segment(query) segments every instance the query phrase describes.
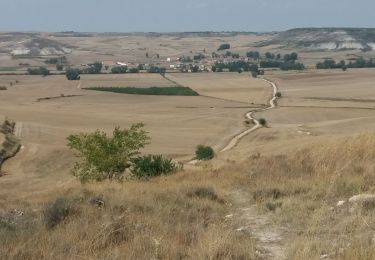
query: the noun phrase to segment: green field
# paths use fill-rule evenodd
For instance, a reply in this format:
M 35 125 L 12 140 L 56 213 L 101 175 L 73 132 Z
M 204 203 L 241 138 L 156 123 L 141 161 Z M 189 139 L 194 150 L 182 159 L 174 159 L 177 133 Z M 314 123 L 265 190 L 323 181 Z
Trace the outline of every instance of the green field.
M 93 87 L 85 88 L 83 89 L 90 90 L 103 91 L 117 93 L 125 94 L 142 95 L 153 95 L 176 96 L 199 96 L 199 94 L 195 91 L 188 87 L 176 86 L 172 87 L 150 87 L 146 88 L 126 87 Z

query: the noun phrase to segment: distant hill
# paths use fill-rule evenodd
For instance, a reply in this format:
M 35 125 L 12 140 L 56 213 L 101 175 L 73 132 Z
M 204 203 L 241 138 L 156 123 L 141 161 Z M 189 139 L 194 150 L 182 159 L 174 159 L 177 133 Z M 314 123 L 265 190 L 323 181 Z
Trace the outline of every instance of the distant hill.
M 375 50 L 375 28 L 298 28 L 282 32 L 278 34 L 270 40 L 259 43 L 258 46 L 280 45 L 281 47 L 290 48 L 299 48 L 312 51 L 323 50 L 346 50 L 351 49 L 367 51 Z

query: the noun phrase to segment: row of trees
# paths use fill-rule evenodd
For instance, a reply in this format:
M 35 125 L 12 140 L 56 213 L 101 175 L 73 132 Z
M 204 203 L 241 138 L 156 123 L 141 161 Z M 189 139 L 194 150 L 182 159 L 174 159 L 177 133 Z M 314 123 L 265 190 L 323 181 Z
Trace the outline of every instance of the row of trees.
M 28 74 L 33 75 L 41 75 L 46 76 L 50 74 L 50 72 L 47 68 L 43 67 L 38 67 L 40 68 L 28 68 Z
M 305 68 L 304 64 L 294 61 L 295 60 L 288 61 L 280 60 L 282 61 L 274 60 L 262 60 L 264 61 L 260 61 L 260 67 L 263 68 L 279 68 L 282 70 L 304 70 Z
M 294 61 L 298 60 L 298 54 L 294 52 L 290 53 L 291 54 L 286 54 L 283 56 L 280 54 L 275 54 L 270 52 L 266 52 L 264 56 L 265 59 L 268 60 L 279 60 L 290 61 Z M 249 51 L 251 52 L 247 52 L 246 55 L 247 57 L 255 60 L 259 60 L 263 57 L 262 56 L 258 51 Z
M 337 63 L 335 60 L 331 59 L 327 59 L 322 62 L 317 63 L 316 66 L 317 69 L 341 69 L 345 70 L 348 68 L 375 68 L 375 59 L 371 59 L 367 60 L 362 57 L 360 57 L 355 60 L 348 63 L 347 63 L 343 60 Z
M 258 65 L 255 64 L 250 62 L 242 61 L 232 61 L 234 62 L 222 63 L 214 63 L 216 64 L 212 66 L 212 71 L 215 72 L 221 72 L 225 69 L 227 69 L 231 72 L 248 71 L 259 71 L 259 69 Z

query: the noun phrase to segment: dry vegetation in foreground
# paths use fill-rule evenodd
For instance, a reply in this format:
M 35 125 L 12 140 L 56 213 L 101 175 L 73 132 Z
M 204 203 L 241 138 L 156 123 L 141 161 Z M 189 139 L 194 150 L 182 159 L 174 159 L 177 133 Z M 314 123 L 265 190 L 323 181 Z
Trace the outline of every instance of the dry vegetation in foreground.
M 287 232 L 283 235 L 286 242 L 287 259 L 375 259 L 374 233 L 375 202 L 369 202 L 357 205 L 346 203 L 340 207 L 336 206 L 337 202 L 358 194 L 375 192 L 375 134 L 365 134 L 346 138 L 323 140 L 302 150 L 282 155 L 256 155 L 241 163 L 228 162 L 227 166 L 219 170 L 211 170 L 209 162 L 202 171 L 186 172 L 155 178 L 148 181 L 133 181 L 122 183 L 89 184 L 67 188 L 49 195 L 41 201 L 32 200 L 19 202 L 22 212 L 16 211 L 8 205 L 1 205 L 5 210 L 0 213 L 0 258 L 7 259 L 256 259 L 256 241 L 248 233 L 236 231 L 239 224 L 238 210 L 240 206 L 235 194 L 242 194 L 244 200 L 257 206 L 260 215 L 269 217 L 276 224 L 286 228 Z M 234 214 L 233 218 L 225 218 L 229 214 Z

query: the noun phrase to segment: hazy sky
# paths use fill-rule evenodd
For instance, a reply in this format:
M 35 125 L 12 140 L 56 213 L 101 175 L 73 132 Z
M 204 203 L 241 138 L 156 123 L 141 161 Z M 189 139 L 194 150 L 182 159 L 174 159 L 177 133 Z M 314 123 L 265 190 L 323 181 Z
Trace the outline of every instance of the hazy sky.
M 298 27 L 375 27 L 374 13 L 375 9 L 375 0 L 370 0 L 0 0 L 0 31 L 65 31 L 72 30 L 76 31 L 99 32 L 108 31 L 113 32 L 154 31 L 158 32 L 177 31 L 271 31 L 288 29 Z

